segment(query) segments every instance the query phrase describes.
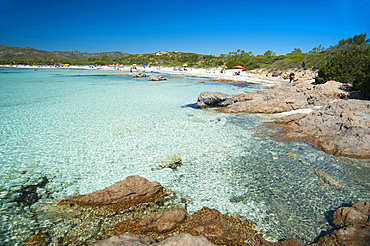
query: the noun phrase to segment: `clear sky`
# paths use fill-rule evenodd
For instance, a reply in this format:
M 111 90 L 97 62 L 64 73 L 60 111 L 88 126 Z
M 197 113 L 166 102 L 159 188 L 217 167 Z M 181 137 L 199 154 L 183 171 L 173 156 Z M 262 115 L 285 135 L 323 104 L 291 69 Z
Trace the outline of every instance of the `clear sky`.
M 135 0 L 129 1 L 61 0 L 34 1 L 30 0 L 0 0 L 0 44 L 18 47 L 24 46 L 51 51 L 77 50 L 86 52 L 121 51 L 136 54 L 164 51 L 178 51 L 217 55 L 240 49 L 257 55 L 269 50 L 275 51 L 278 55 L 288 53 L 299 47 L 304 53 L 321 44 L 325 48 L 337 44 L 340 39 L 367 32 L 370 38 L 370 0 L 312 0 L 308 1 L 294 0 L 277 1 L 267 0 L 240 1 L 218 0 L 207 1 L 193 0 Z

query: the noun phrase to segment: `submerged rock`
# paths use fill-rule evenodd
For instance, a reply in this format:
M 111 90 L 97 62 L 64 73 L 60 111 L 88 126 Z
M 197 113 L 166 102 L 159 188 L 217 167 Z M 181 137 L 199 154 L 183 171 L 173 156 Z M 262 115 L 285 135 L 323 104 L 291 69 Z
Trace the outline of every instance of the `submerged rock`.
M 116 246 L 120 245 L 133 246 L 147 245 L 156 246 L 174 246 L 178 245 L 185 246 L 212 246 L 213 244 L 208 241 L 205 237 L 201 236 L 193 236 L 186 233 L 182 233 L 169 238 L 159 243 L 155 243 L 155 240 L 148 236 L 144 236 L 127 233 L 121 235 L 112 237 L 108 239 L 103 240 L 93 244 L 90 246 Z
M 199 96 L 197 100 L 196 104 L 198 108 L 218 107 L 225 107 L 225 106 L 233 104 L 235 100 L 232 96 L 218 92 L 212 92 L 206 91 L 208 92 L 202 92 Z
M 139 176 L 134 175 L 128 177 L 124 180 L 120 182 L 114 184 L 105 189 L 97 191 L 84 195 L 82 195 L 65 199 L 59 202 L 59 205 L 74 204 L 85 206 L 91 206 L 104 207 L 108 210 L 118 211 L 124 209 L 128 208 L 137 204 L 152 201 L 164 195 L 162 190 L 162 186 L 157 182 L 151 182 Z
M 36 231 L 34 235 L 33 235 L 21 244 L 23 246 L 45 246 L 49 245 L 50 241 L 50 238 L 48 234 L 43 232 Z
M 166 80 L 166 77 L 162 76 L 163 75 L 152 74 L 148 79 L 148 81 L 161 81 Z
M 341 189 L 343 188 L 336 179 L 335 179 L 329 175 L 324 171 L 320 169 L 315 169 L 314 172 L 317 176 L 324 180 L 325 182 L 334 187 L 337 189 Z
M 152 245 L 157 242 L 152 238 L 148 236 L 137 235 L 135 234 L 126 233 L 121 235 L 115 236 L 112 237 L 104 240 L 102 240 L 90 245 L 91 246 L 118 246 L 122 245 L 130 246 L 151 245 Z
M 263 239 L 262 235 L 253 229 L 253 223 L 246 220 L 241 220 L 240 218 L 223 215 L 214 209 L 203 208 L 195 214 L 188 216 L 181 226 L 180 232 L 185 232 L 195 236 L 203 235 L 214 244 L 219 245 L 264 245 L 269 243 Z
M 267 242 L 261 234 L 256 231 L 253 223 L 239 216 L 224 215 L 214 209 L 204 208 L 193 214 L 186 217 L 187 210 L 178 206 L 186 206 L 176 199 L 168 198 L 172 194 L 156 182 L 151 182 L 138 176 L 131 176 L 103 190 L 90 193 L 85 195 L 62 200 L 59 204 L 68 206 L 55 206 L 59 219 L 46 228 L 41 232 L 37 232 L 25 241 L 23 245 L 133 245 L 234 245 L 262 245 L 295 246 L 306 245 L 294 239 L 289 239 L 276 243 Z M 364 201 L 355 204 L 350 208 L 339 208 L 334 214 L 334 223 L 339 229 L 318 240 L 315 246 L 338 245 L 367 245 L 370 239 L 370 223 L 369 218 L 370 204 Z M 96 206 L 100 209 L 111 211 L 113 207 L 109 205 L 116 203 L 120 204 L 118 208 L 126 207 L 136 204 L 128 210 L 118 210 L 113 214 L 105 213 L 97 214 L 92 211 Z M 161 196 L 158 200 L 153 199 L 165 191 L 167 196 Z M 74 203 L 81 206 L 73 206 Z
M 48 178 L 44 176 L 39 179 L 40 180 L 32 181 L 28 182 L 22 186 L 19 190 L 16 191 L 18 195 L 14 197 L 11 201 L 19 204 L 25 206 L 29 206 L 37 202 L 40 198 L 40 194 L 37 193 L 37 189 L 42 188 L 44 188 L 47 183 L 49 182 Z
M 185 246 L 212 246 L 213 244 L 207 240 L 208 239 L 203 236 L 193 236 L 187 233 L 181 233 L 181 234 L 171 237 L 155 245 L 162 246 L 174 246 L 178 245 Z
M 133 76 L 133 78 L 139 78 L 146 77 L 146 74 L 144 73 L 134 73 Z
M 187 212 L 185 208 L 177 208 L 161 213 L 155 213 L 150 215 L 143 219 L 127 220 L 119 223 L 110 228 L 107 229 L 109 235 L 117 235 L 125 233 L 132 233 L 146 235 L 153 235 L 153 232 L 157 237 L 162 233 L 167 233 L 177 228 L 180 224 L 185 218 Z
M 178 167 L 182 165 L 182 160 L 180 156 L 178 155 L 174 155 L 162 161 L 158 167 L 157 168 L 157 169 L 170 168 L 174 170 Z

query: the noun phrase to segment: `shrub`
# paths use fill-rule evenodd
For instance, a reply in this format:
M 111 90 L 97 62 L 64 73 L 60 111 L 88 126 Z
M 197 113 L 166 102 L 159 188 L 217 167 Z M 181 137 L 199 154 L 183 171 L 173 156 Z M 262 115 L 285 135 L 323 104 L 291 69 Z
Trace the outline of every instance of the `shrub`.
M 321 84 L 326 82 L 330 80 L 334 80 L 339 82 L 351 84 L 354 90 L 361 90 L 366 92 L 370 92 L 370 49 L 369 47 L 366 49 L 357 49 L 350 53 L 344 54 L 338 54 L 321 67 L 318 72 L 318 76 L 315 80 L 316 83 Z

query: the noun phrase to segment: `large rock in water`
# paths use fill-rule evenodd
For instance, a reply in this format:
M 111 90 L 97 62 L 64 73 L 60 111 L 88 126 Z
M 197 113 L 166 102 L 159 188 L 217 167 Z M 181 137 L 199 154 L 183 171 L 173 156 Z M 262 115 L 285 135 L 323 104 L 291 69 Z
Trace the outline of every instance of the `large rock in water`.
M 166 80 L 166 77 L 162 76 L 163 75 L 152 74 L 148 79 L 148 81 L 159 81 Z
M 60 205 L 75 204 L 85 206 L 93 206 L 104 207 L 109 210 L 117 211 L 128 208 L 137 204 L 152 201 L 164 195 L 161 184 L 157 182 L 151 182 L 139 176 L 134 175 L 128 177 L 122 181 L 114 184 L 105 189 L 96 191 L 85 195 L 82 195 L 65 199 L 59 202 Z
M 139 78 L 146 77 L 146 74 L 144 73 L 134 73 L 133 76 L 133 78 Z
M 235 100 L 232 96 L 218 92 L 212 92 L 208 91 L 206 92 L 202 92 L 199 96 L 197 100 L 196 104 L 198 108 L 218 107 L 224 107 L 233 104 Z
M 337 209 L 334 213 L 333 222 L 338 229 L 330 234 L 323 237 L 319 239 L 318 243 L 313 245 L 346 245 L 357 246 L 370 245 L 370 203 L 364 201 L 360 201 L 349 207 L 342 207 Z

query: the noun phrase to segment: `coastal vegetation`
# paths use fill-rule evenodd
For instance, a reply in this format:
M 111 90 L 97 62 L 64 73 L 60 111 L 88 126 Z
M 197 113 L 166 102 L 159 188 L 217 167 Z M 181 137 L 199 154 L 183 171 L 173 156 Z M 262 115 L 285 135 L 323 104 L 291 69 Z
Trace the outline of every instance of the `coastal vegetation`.
M 366 39 L 366 33 L 361 35 L 356 35 L 352 38 L 341 40 L 335 48 L 332 49 L 336 52 L 329 53 L 332 57 L 325 63 L 321 67 L 318 72 L 318 76 L 315 80 L 316 84 L 321 84 L 331 80 L 333 80 L 351 85 L 356 90 L 361 90 L 370 93 L 370 50 L 369 39 Z
M 175 51 L 139 54 L 130 54 L 122 52 L 112 52 L 90 53 L 76 51 L 52 52 L 33 49 L 25 47 L 18 48 L 5 45 L 0 45 L 0 64 L 50 65 L 59 64 L 82 65 L 95 65 L 118 64 L 127 65 L 136 64 L 139 66 L 168 66 L 206 68 L 214 68 L 224 65 L 230 68 L 237 66 L 243 66 L 245 70 L 262 69 L 271 72 L 280 71 L 311 69 L 319 72 L 315 83 L 324 83 L 329 80 L 335 80 L 340 82 L 347 83 L 355 89 L 360 89 L 370 93 L 370 47 L 369 40 L 366 33 L 340 40 L 337 45 L 325 48 L 320 45 L 314 48 L 306 54 L 300 48 L 296 48 L 291 52 L 284 55 L 277 55 L 273 50 L 268 50 L 262 55 L 254 55 L 252 51 L 247 52 L 241 49 L 217 56 Z

